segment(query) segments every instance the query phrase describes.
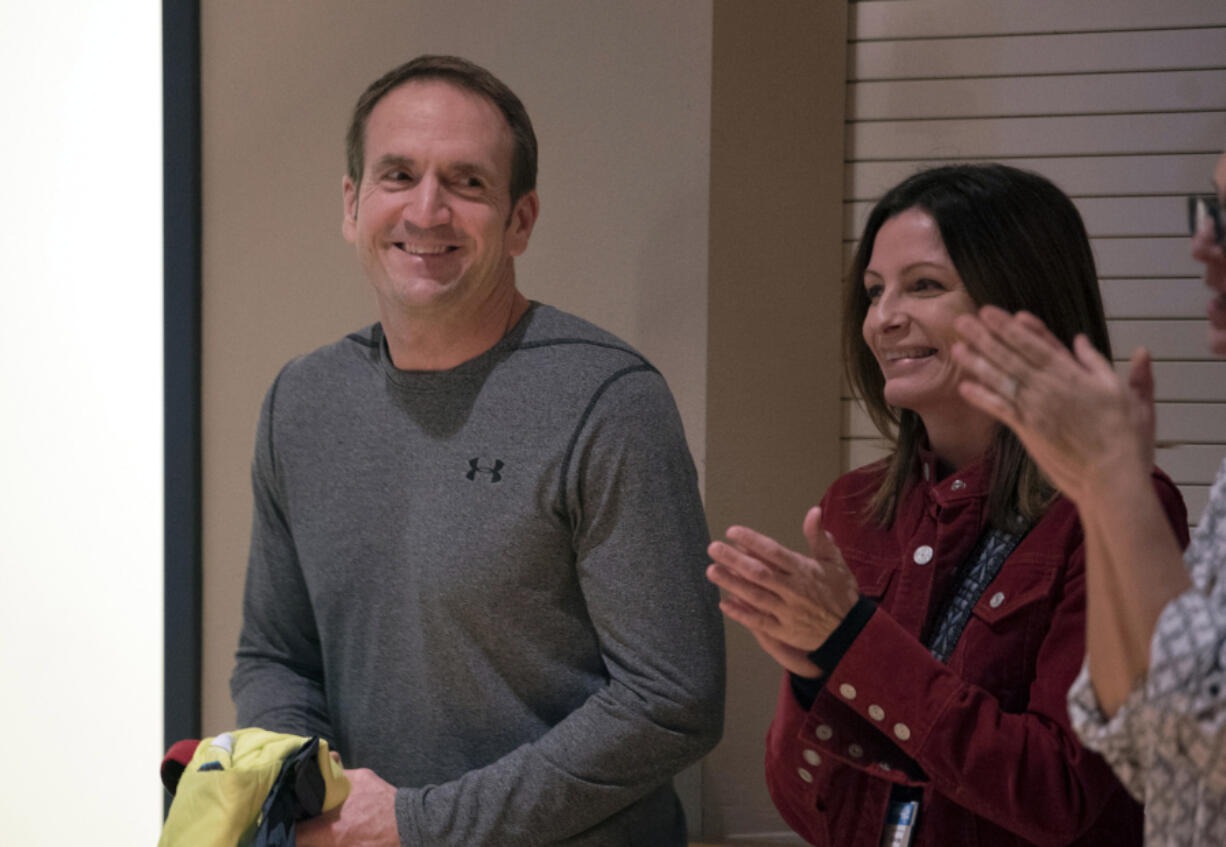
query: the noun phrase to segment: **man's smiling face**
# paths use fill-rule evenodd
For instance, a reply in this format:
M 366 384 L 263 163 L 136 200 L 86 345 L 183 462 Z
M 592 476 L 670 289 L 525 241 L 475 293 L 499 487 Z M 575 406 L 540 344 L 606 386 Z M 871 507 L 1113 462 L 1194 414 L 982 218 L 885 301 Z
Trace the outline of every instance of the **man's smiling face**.
M 406 83 L 385 95 L 370 113 L 365 130 L 364 169 L 360 185 L 345 177 L 343 236 L 355 246 L 385 319 L 392 315 L 438 314 L 473 308 L 506 285 L 514 285 L 512 259 L 524 251 L 535 219 L 536 199 L 533 191 L 520 198 L 512 209 L 510 197 L 511 133 L 504 116 L 493 103 L 474 93 L 435 78 Z

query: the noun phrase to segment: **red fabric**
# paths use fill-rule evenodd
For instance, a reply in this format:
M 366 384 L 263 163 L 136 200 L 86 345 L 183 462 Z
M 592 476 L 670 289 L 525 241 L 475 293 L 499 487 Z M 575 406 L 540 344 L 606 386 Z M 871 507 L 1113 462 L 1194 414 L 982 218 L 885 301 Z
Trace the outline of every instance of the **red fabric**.
M 200 742 L 196 739 L 185 739 L 177 742 L 170 747 L 163 760 L 160 769 L 161 781 L 168 792 L 173 795 L 176 791 L 178 782 L 184 770 L 194 754 Z
M 1065 696 L 1084 659 L 1085 587 L 1083 534 L 1072 502 L 1059 499 L 1014 551 L 976 605 L 948 665 L 937 662 L 921 644 L 958 567 L 983 533 L 988 468 L 979 465 L 934 484 L 918 481 L 908 493 L 890 530 L 873 529 L 862 512 L 882 470 L 878 464 L 840 477 L 823 498 L 823 520 L 858 579 L 862 593 L 878 601 L 879 608 L 842 659 L 807 712 L 797 704 L 785 675 L 767 742 L 765 776 L 774 802 L 790 825 L 813 844 L 859 847 L 878 846 L 891 786 L 895 781 L 923 787 L 916 847 L 1094 844 L 1121 847 L 1142 844 L 1142 814 L 1102 759 L 1081 746 L 1069 726 Z M 1155 471 L 1154 485 L 1182 544 L 1187 542 L 1187 515 L 1177 490 L 1166 476 Z M 917 565 L 914 551 L 923 545 L 933 548 L 930 562 Z M 931 478 L 935 478 L 932 456 L 923 456 Z

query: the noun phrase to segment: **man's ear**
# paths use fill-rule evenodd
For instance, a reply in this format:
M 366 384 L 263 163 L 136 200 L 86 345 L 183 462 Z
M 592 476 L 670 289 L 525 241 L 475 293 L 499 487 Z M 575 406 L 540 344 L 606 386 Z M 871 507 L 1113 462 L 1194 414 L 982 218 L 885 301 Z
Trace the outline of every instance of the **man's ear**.
M 342 181 L 343 207 L 342 234 L 345 239 L 351 243 L 355 242 L 357 237 L 356 226 L 358 199 L 358 187 L 347 174 Z
M 516 203 L 511 213 L 507 228 L 507 236 L 508 254 L 513 257 L 517 257 L 525 251 L 539 213 L 539 197 L 534 189 L 521 196 Z

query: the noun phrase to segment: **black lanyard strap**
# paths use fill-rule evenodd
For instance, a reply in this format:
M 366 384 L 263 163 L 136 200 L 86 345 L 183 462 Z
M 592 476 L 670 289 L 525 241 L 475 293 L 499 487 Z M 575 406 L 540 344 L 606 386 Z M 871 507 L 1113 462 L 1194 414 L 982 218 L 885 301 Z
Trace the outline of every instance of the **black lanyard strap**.
M 967 624 L 972 610 L 989 585 L 999 573 L 1005 561 L 1017 547 L 1026 532 L 1014 533 L 990 528 L 980 539 L 972 553 L 960 567 L 952 590 L 947 597 L 927 645 L 933 656 L 944 664 L 951 656 Z
M 947 662 L 962 635 L 974 607 L 1026 533 L 1028 527 L 1016 534 L 990 527 L 981 537 L 972 552 L 960 566 L 926 645 L 933 656 L 943 663 Z M 895 785 L 892 788 L 880 847 L 906 847 L 911 843 L 918 820 L 922 791 L 918 786 Z M 1019 518 L 1018 525 L 1025 526 Z

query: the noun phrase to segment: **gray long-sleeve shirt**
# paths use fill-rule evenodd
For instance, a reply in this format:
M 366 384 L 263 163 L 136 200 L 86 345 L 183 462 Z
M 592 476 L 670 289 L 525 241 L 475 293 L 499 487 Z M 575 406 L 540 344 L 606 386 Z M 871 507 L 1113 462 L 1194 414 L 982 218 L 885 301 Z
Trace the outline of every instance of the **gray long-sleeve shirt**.
M 610 334 L 550 307 L 536 305 L 492 350 L 447 372 L 407 372 L 393 367 L 378 324 L 287 365 L 265 398 L 253 467 L 255 514 L 238 662 L 231 682 L 240 724 L 327 737 L 351 766 L 366 766 L 397 787 L 397 821 L 404 845 L 617 844 L 682 845 L 685 827 L 669 778 L 711 748 L 721 732 L 724 677 L 722 629 L 713 589 L 703 578 L 707 531 L 679 418 L 663 379 L 640 355 Z

